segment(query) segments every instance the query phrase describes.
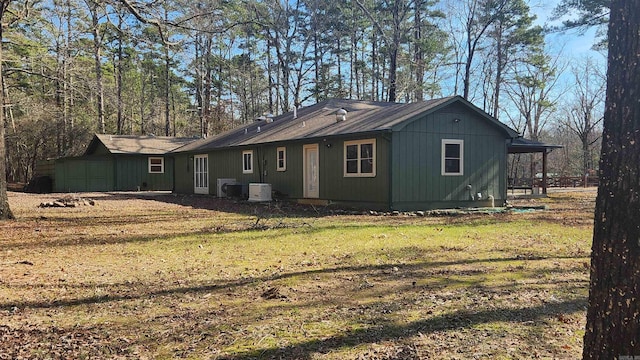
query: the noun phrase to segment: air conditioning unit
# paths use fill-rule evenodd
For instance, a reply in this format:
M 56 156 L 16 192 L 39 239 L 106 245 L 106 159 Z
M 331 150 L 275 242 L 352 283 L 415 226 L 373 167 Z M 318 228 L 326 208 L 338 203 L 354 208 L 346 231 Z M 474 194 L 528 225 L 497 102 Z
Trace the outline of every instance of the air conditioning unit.
M 237 182 L 235 178 L 218 178 L 217 181 L 217 197 L 221 198 L 222 197 L 228 197 L 226 190 L 227 185 L 230 185 L 237 184 Z
M 249 183 L 249 196 L 248 201 L 257 202 L 264 202 L 272 200 L 272 185 L 265 183 Z

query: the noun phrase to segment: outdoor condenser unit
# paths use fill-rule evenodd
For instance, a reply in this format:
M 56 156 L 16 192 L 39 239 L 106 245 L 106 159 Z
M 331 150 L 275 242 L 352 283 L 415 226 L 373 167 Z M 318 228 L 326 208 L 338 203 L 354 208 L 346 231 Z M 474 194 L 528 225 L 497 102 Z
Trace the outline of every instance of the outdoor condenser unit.
M 234 178 L 218 178 L 217 181 L 217 197 L 221 198 L 222 197 L 228 197 L 228 195 L 226 192 L 226 185 L 232 185 L 237 183 L 236 179 Z

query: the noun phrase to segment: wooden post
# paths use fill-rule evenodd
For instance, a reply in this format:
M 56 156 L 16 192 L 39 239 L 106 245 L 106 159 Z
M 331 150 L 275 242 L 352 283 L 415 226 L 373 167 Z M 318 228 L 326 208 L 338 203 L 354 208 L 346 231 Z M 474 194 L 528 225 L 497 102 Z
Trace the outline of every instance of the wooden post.
M 546 149 L 541 153 L 543 154 L 542 167 L 542 193 L 546 195 L 547 193 L 547 153 Z

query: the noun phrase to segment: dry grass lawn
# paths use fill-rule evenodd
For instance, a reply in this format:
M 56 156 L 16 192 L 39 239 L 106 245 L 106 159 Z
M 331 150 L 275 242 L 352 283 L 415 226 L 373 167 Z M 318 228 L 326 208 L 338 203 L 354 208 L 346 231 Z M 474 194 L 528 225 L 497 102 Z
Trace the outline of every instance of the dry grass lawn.
M 96 205 L 71 208 L 38 208 L 39 203 L 61 196 L 10 193 L 10 203 L 18 221 L 0 222 L 0 359 L 363 359 L 510 359 L 533 358 L 574 359 L 580 357 L 588 286 L 588 268 L 595 195 L 593 191 L 562 192 L 525 204 L 546 205 L 548 210 L 432 217 L 407 216 L 335 215 L 321 209 L 243 204 L 207 197 L 164 195 L 144 198 L 135 194 L 80 194 L 96 200 Z

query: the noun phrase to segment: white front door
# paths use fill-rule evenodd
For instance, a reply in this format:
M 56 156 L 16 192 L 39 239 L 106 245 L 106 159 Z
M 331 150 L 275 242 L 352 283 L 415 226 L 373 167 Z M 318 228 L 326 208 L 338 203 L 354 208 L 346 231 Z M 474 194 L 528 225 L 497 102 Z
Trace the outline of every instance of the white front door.
M 306 198 L 319 198 L 319 157 L 318 144 L 313 144 L 311 145 L 304 145 L 303 150 L 303 158 L 304 162 L 303 166 L 304 192 L 303 196 Z
M 208 164 L 208 155 L 195 155 L 194 158 L 194 193 L 199 194 L 209 194 Z

